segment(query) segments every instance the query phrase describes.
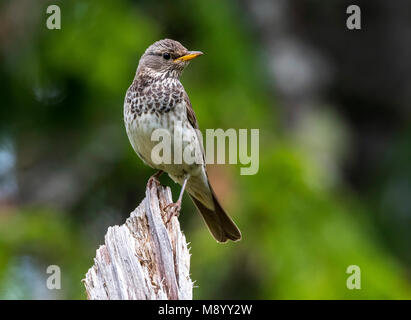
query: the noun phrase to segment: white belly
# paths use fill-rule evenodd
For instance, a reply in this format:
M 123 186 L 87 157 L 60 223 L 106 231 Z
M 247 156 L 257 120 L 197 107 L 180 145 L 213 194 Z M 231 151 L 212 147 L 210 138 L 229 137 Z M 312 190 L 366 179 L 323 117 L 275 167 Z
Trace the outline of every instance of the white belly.
M 126 121 L 126 127 L 128 136 L 131 144 L 136 152 L 142 160 L 152 167 L 167 172 L 177 182 L 181 183 L 183 178 L 186 174 L 197 175 L 204 164 L 200 149 L 196 150 L 199 142 L 196 132 L 187 121 L 184 104 L 177 104 L 174 109 L 167 113 L 163 113 L 158 117 L 153 114 L 143 114 L 132 121 Z M 194 157 L 197 150 L 197 158 Z M 158 151 L 162 148 L 162 152 Z

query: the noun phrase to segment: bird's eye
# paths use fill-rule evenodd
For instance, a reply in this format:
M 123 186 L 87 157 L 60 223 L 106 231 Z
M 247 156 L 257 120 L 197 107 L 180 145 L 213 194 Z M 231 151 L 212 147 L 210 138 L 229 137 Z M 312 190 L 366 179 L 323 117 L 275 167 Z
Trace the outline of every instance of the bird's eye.
M 171 59 L 170 58 L 170 54 L 166 52 L 167 53 L 163 53 L 163 58 L 167 60 Z

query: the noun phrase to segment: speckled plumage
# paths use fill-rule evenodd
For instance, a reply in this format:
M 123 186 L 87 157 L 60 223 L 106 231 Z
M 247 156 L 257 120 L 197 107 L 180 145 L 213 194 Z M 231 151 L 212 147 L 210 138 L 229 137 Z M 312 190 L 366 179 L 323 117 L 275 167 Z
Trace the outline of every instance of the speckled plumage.
M 183 59 L 191 53 L 177 41 L 166 39 L 157 42 L 150 46 L 143 55 L 140 60 L 135 77 L 126 94 L 124 104 L 124 120 L 128 136 L 133 148 L 142 160 L 151 167 L 167 172 L 172 179 L 180 184 L 188 177 L 186 188 L 200 212 L 203 216 L 211 232 L 218 242 L 224 242 L 228 239 L 237 240 L 241 239 L 241 233 L 219 204 L 209 183 L 208 179 L 203 151 L 199 136 L 195 129 L 198 129 L 198 124 L 188 96 L 179 79 L 184 69 L 188 64 L 188 60 Z M 174 136 L 176 129 L 183 138 L 183 148 L 193 153 L 200 150 L 201 157 L 194 163 L 178 163 L 174 162 L 168 163 L 157 163 L 152 160 L 152 150 L 159 142 L 152 139 L 152 134 L 157 129 L 167 129 L 171 137 L 171 150 L 174 150 Z
M 170 112 L 175 105 L 182 102 L 183 99 L 184 89 L 181 83 L 177 80 L 170 78 L 167 80 L 158 79 L 145 75 L 141 75 L 136 79 L 135 79 L 127 92 L 126 99 L 126 103 L 129 108 L 125 110 L 127 117 L 131 117 L 134 121 L 139 116 L 149 113 L 158 116 L 161 114 Z

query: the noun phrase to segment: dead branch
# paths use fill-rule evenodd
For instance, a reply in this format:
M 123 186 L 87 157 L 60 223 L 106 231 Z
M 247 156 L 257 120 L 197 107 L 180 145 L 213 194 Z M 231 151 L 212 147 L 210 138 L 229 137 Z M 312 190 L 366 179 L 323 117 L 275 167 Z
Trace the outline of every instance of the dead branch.
M 172 202 L 171 192 L 169 188 L 151 183 L 146 190 L 146 197 L 132 213 L 124 225 L 109 227 L 105 237 L 105 243 L 97 251 L 93 266 L 89 269 L 83 282 L 85 286 L 88 298 L 93 300 L 110 299 L 138 300 L 153 299 L 187 300 L 192 298 L 192 292 L 193 284 L 189 276 L 190 256 L 185 237 L 181 231 L 179 221 L 175 216 L 167 223 L 164 208 Z

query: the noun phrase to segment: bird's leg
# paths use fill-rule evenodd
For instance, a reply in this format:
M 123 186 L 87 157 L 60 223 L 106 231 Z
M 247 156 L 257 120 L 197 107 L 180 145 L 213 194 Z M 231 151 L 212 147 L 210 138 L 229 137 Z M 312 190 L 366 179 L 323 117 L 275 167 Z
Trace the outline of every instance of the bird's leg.
M 168 204 L 164 209 L 168 214 L 167 224 L 170 221 L 173 216 L 177 216 L 178 218 L 181 207 L 182 198 L 185 190 L 186 184 L 191 175 L 187 174 L 185 177 L 180 194 L 178 198 L 177 202 Z
M 181 203 L 184 191 L 185 191 L 186 184 L 188 180 L 191 177 L 189 176 L 191 175 L 187 174 L 183 183 L 181 191 L 178 199 L 177 202 Z
M 149 187 L 154 183 L 157 188 L 160 184 L 160 183 L 158 179 L 163 173 L 162 169 L 161 171 L 160 169 L 159 171 L 150 177 L 147 183 L 147 188 L 151 188 Z

